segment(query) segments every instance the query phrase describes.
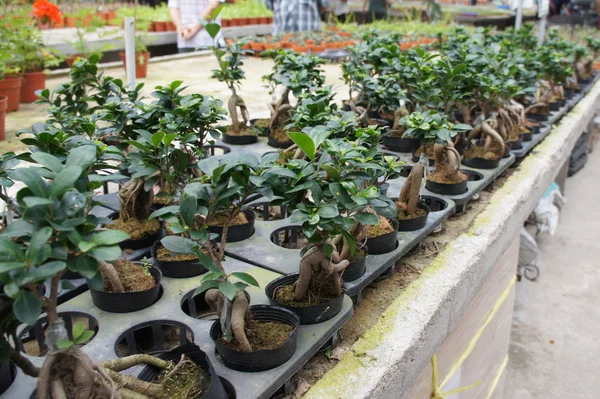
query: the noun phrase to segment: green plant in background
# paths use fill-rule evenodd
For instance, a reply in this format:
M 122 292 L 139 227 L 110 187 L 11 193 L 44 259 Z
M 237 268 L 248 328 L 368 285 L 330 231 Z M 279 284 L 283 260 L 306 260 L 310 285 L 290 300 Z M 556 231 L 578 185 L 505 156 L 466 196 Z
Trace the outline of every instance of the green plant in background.
M 245 18 L 251 18 L 270 17 L 273 15 L 271 10 L 269 10 L 263 2 L 255 0 L 240 0 L 242 1 L 237 1 L 233 4 L 229 4 L 224 7 L 221 13 L 222 19 Z

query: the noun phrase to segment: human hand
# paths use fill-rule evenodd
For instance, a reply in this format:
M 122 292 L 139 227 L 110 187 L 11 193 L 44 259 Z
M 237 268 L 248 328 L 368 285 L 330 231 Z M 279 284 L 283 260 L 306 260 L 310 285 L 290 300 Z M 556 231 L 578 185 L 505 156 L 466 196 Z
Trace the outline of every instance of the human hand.
M 189 40 L 193 38 L 199 31 L 203 29 L 203 25 L 199 23 L 198 23 L 191 27 L 188 27 L 186 31 L 186 32 L 183 37 L 185 40 Z
M 187 33 L 188 28 L 182 27 L 183 26 L 178 26 L 176 30 L 178 38 L 179 37 L 184 38 Z

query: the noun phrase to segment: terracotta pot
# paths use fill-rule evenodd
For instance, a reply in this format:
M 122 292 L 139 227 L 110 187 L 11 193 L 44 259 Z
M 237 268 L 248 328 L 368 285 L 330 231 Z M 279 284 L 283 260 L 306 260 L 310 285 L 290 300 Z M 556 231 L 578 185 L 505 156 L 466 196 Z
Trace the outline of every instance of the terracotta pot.
M 321 53 L 325 51 L 326 47 L 323 45 L 318 45 L 312 44 L 314 45 L 309 46 L 312 53 Z
M 166 23 L 163 21 L 156 21 L 153 23 L 156 32 L 162 32 L 166 31 Z
M 293 50 L 299 53 L 304 53 L 308 51 L 308 46 L 304 45 L 299 45 L 293 44 L 292 47 Z
M 75 17 L 64 17 L 64 23 L 66 27 L 76 27 L 77 18 Z
M 73 67 L 73 64 L 78 57 L 80 57 L 80 55 L 74 55 L 67 57 L 66 60 L 68 67 L 71 68 Z
M 258 24 L 265 25 L 263 24 L 268 24 L 269 22 L 269 18 L 267 17 L 260 17 L 262 18 L 258 18 Z
M 0 80 L 0 96 L 8 97 L 6 109 L 6 112 L 11 112 L 19 110 L 20 92 L 20 88 L 22 80 L 20 75 L 19 77 L 6 77 Z
M 38 21 L 36 25 L 37 25 L 37 28 L 43 30 L 47 30 L 51 28 L 51 23 L 49 22 L 43 24 Z
M 265 50 L 269 50 L 273 49 L 278 48 L 280 44 L 278 43 L 264 43 Z
M 337 49 L 339 45 L 339 42 L 327 42 L 324 44 L 327 49 Z
M 63 28 L 65 27 L 64 23 L 64 19 L 60 19 L 62 20 L 58 23 L 54 23 L 51 27 L 51 29 L 58 29 Z
M 250 44 L 252 50 L 256 51 L 260 51 L 265 50 L 265 45 L 264 43 L 252 42 Z
M 247 19 L 245 18 L 236 18 L 233 20 L 237 21 L 237 26 L 246 26 L 247 24 Z
M 135 56 L 136 78 L 145 78 L 147 75 L 148 66 L 150 55 L 149 51 L 142 53 L 136 53 Z M 127 68 L 126 63 L 125 56 L 125 52 L 120 52 L 119 55 L 124 65 L 125 69 Z
M 337 33 L 339 34 L 337 35 L 344 37 L 351 37 L 351 32 L 345 32 L 341 31 Z
M 149 32 L 155 32 L 156 30 L 155 26 L 155 22 L 151 22 L 148 26 L 147 32 L 148 31 Z M 124 28 L 124 24 L 123 23 L 121 27 L 122 29 Z
M 4 140 L 5 138 L 5 117 L 8 100 L 8 98 L 4 96 L 0 96 L 0 141 Z
M 250 43 L 246 43 L 240 47 L 244 50 L 251 50 L 251 48 Z
M 269 24 L 273 23 L 273 17 L 268 17 L 267 20 L 268 20 L 267 23 Z
M 281 47 L 287 49 L 288 49 L 292 48 L 293 44 L 293 43 L 286 41 L 281 41 L 280 44 Z
M 44 89 L 46 84 L 46 74 L 43 72 L 33 72 L 29 73 L 24 73 L 22 76 L 22 82 L 20 90 L 20 103 L 32 103 L 38 100 L 38 96 L 36 93 L 36 91 Z
M 227 19 L 222 19 L 221 24 L 222 27 L 229 27 L 230 25 L 231 20 Z
M 176 27 L 174 23 L 170 21 L 166 22 L 166 30 L 169 31 L 176 31 Z
M 229 26 L 231 27 L 238 26 L 238 19 L 236 18 L 234 18 L 229 20 Z
M 247 18 L 247 21 L 249 25 L 257 25 L 259 20 L 258 18 Z
M 339 31 L 339 27 L 334 25 L 333 26 L 329 25 L 331 26 L 327 26 L 327 30 L 332 31 Z
M 307 40 L 305 40 L 305 44 L 308 46 L 311 46 L 315 44 L 315 41 L 311 39 Z
M 82 22 L 84 27 L 86 27 L 90 26 L 91 22 L 92 22 L 93 18 L 92 14 L 88 14 L 84 16 Z
M 106 13 L 105 11 L 104 19 L 108 22 L 109 22 L 117 17 L 117 16 L 116 12 L 112 11 L 107 11 Z

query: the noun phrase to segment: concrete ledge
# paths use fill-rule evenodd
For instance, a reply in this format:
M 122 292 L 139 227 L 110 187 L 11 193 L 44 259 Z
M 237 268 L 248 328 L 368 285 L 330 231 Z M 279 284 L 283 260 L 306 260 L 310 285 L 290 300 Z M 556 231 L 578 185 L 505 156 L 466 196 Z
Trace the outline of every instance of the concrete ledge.
M 600 106 L 600 83 L 597 83 L 588 94 L 532 152 L 521 164 L 516 171 L 492 197 L 486 208 L 482 211 L 468 231 L 446 247 L 422 273 L 419 279 L 409 285 L 402 295 L 395 299 L 373 327 L 356 342 L 338 364 L 313 386 L 305 397 L 310 399 L 325 398 L 399 398 L 404 396 L 440 344 L 454 328 L 458 320 L 481 287 L 490 269 L 504 252 L 549 185 L 556 177 L 565 161 L 569 156 L 580 134 L 584 132 Z

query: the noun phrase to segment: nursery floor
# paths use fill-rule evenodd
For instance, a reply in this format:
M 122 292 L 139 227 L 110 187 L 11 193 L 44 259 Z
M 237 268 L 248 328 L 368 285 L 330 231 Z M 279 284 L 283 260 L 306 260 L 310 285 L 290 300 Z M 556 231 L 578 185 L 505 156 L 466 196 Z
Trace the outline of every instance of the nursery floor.
M 600 367 L 600 344 L 597 339 L 600 328 L 600 270 L 597 263 L 600 258 L 600 232 L 598 228 L 600 224 L 600 189 L 596 183 L 600 178 L 600 154 L 598 150 L 589 155 L 588 162 L 584 169 L 566 181 L 566 192 L 567 203 L 563 208 L 556 236 L 541 238 L 539 245 L 542 253 L 540 278 L 534 283 L 524 280 L 518 284 L 504 397 L 512 399 L 544 398 L 549 399 L 583 399 L 598 397 L 598 371 Z
M 151 93 L 157 85 L 164 85 L 176 80 L 182 80 L 188 88 L 187 93 L 199 93 L 216 96 L 226 102 L 230 96 L 230 92 L 226 85 L 210 78 L 211 71 L 217 67 L 217 61 L 210 55 L 148 64 L 148 78 L 138 80 L 146 84 L 142 95 L 151 101 Z M 267 105 L 271 97 L 261 77 L 269 73 L 273 65 L 272 61 L 255 57 L 249 57 L 244 62 L 244 70 L 246 74 L 246 78 L 238 94 L 244 98 L 251 118 L 261 118 L 270 116 Z M 6 139 L 0 142 L 0 153 L 24 150 L 24 146 L 15 135 L 18 130 L 30 128 L 33 123 L 42 122 L 46 119 L 45 106 L 37 104 L 21 104 L 20 110 L 6 115 Z M 326 84 L 333 85 L 337 95 L 336 100 L 339 105 L 343 99 L 348 97 L 347 89 L 341 80 L 341 70 L 339 64 L 326 64 L 324 68 L 326 79 Z M 51 90 L 56 88 L 60 84 L 68 81 L 68 77 L 48 79 L 47 88 Z M 121 68 L 114 68 L 107 70 L 106 75 L 118 78 L 125 79 L 125 70 Z

